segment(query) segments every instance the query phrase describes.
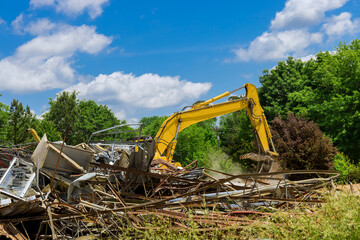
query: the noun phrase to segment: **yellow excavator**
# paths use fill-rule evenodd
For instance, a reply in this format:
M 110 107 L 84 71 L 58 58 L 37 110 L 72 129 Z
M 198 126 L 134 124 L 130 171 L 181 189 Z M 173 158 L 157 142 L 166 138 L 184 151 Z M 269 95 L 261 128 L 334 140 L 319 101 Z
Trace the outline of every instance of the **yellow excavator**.
M 172 163 L 176 166 L 182 166 L 178 163 L 173 163 L 173 156 L 177 141 L 178 133 L 191 125 L 219 116 L 241 110 L 246 108 L 249 117 L 254 130 L 256 142 L 258 144 L 261 155 L 266 156 L 279 156 L 275 149 L 269 127 L 263 109 L 260 104 L 256 87 L 250 83 L 246 83 L 244 86 L 233 91 L 224 93 L 206 101 L 193 105 L 190 109 L 175 113 L 166 120 L 163 123 L 155 137 L 155 153 L 154 160 L 158 159 L 164 162 Z M 222 103 L 212 104 L 214 102 L 228 96 L 244 87 L 246 91 L 245 97 L 239 99 L 231 100 Z
M 242 87 L 230 92 L 226 92 L 207 101 L 195 104 L 189 109 L 174 113 L 166 120 L 163 123 L 148 149 L 149 155 L 147 159 L 161 164 L 165 168 L 172 168 L 181 167 L 181 163 L 173 163 L 173 156 L 177 141 L 177 137 L 179 133 L 186 128 L 196 123 L 200 122 L 233 112 L 241 110 L 246 108 L 249 118 L 254 129 L 255 139 L 261 154 L 253 154 L 246 157 L 255 161 L 260 161 L 268 159 L 273 156 L 279 156 L 275 149 L 269 127 L 263 110 L 260 104 L 256 87 L 249 83 L 247 83 Z M 230 100 L 221 103 L 213 104 L 212 103 L 226 97 L 245 87 L 246 92 L 245 96 L 238 99 Z M 140 169 L 139 166 L 134 166 L 138 163 L 145 166 L 143 170 L 147 169 L 148 164 L 142 164 L 144 157 L 138 146 L 136 145 L 134 153 L 133 167 Z M 36 141 L 41 141 L 37 135 L 35 130 L 29 129 Z M 136 144 L 142 142 L 138 140 Z

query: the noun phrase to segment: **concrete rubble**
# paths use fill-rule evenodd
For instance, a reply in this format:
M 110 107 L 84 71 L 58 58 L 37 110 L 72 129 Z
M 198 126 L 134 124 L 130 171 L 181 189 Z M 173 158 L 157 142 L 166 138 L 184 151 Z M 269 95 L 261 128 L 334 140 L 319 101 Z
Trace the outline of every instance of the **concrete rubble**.
M 165 167 L 160 159 L 154 159 L 152 148 L 154 144 L 151 140 L 136 138 L 132 141 L 122 142 L 111 140 L 93 140 L 116 127 L 93 133 L 88 144 L 82 143 L 75 146 L 49 142 L 45 134 L 39 143 L 17 146 L 11 146 L 4 142 L 0 148 L 0 236 L 10 239 L 70 239 L 117 238 L 125 228 L 143 230 L 149 227 L 149 219 L 166 219 L 172 230 L 181 231 L 194 228 L 198 231 L 211 231 L 235 225 L 241 227 L 259 217 L 267 216 L 277 209 L 290 208 L 301 205 L 312 205 L 321 204 L 324 200 L 318 189 L 330 184 L 340 175 L 336 171 L 290 171 L 267 173 L 250 173 L 233 175 L 206 168 L 198 168 L 196 160 L 184 168 Z M 302 175 L 302 180 L 292 181 L 287 178 L 292 175 Z

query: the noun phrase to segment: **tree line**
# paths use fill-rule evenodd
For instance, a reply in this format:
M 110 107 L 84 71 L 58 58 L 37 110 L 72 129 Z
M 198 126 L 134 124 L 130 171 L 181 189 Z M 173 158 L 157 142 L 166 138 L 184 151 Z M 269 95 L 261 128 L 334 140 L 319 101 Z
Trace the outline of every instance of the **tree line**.
M 320 52 L 312 59 L 306 62 L 289 57 L 286 61 L 280 62 L 273 70 L 265 70 L 260 78 L 261 87 L 259 90 L 260 100 L 270 121 L 279 115 L 284 116 L 289 112 L 305 117 L 314 121 L 326 135 L 330 137 L 335 146 L 342 152 L 353 160 L 359 163 L 360 157 L 359 151 L 360 147 L 360 40 L 356 39 L 349 44 L 340 43 L 334 52 Z
M 78 100 L 76 92 L 60 92 L 54 100 L 50 98 L 48 111 L 42 114 L 40 118 L 33 114 L 28 106 L 24 107 L 22 103 L 15 99 L 11 103 L 10 108 L 1 102 L 0 109 L 0 140 L 6 141 L 16 145 L 28 142 L 33 142 L 34 140 L 31 134 L 26 131 L 30 128 L 35 129 L 40 137 L 46 133 L 47 137 L 50 141 L 57 141 L 61 140 L 66 136 L 66 142 L 73 145 L 83 142 L 87 142 L 92 132 L 124 123 L 126 121 L 121 121 L 115 117 L 114 113 L 105 105 L 98 104 L 92 100 Z
M 286 60 L 279 62 L 272 70 L 264 70 L 259 78 L 261 85 L 259 92 L 260 100 L 275 137 L 280 138 L 286 135 L 291 136 L 286 140 L 274 140 L 281 145 L 280 149 L 293 149 L 282 144 L 290 144 L 299 145 L 299 141 L 307 149 L 314 149 L 330 153 L 326 156 L 318 153 L 318 158 L 309 157 L 307 150 L 302 149 L 302 154 L 290 157 L 300 162 L 308 158 L 315 162 L 320 158 L 326 159 L 327 163 L 333 161 L 335 154 L 338 152 L 355 163 L 359 163 L 360 132 L 360 40 L 356 39 L 349 44 L 340 43 L 336 50 L 331 52 L 320 52 L 313 58 L 306 62 L 290 57 Z M 0 140 L 7 141 L 16 144 L 32 141 L 32 136 L 25 130 L 34 127 L 41 137 L 45 132 L 51 141 L 61 140 L 66 133 L 66 143 L 71 144 L 76 144 L 87 141 L 92 132 L 120 124 L 126 123 L 126 121 L 117 119 L 112 111 L 105 105 L 98 104 L 91 100 L 78 100 L 76 92 L 60 92 L 55 99 L 50 99 L 48 111 L 42 115 L 40 120 L 33 114 L 28 106 L 24 107 L 22 103 L 14 99 L 10 106 L 0 103 Z M 249 169 L 253 166 L 251 162 L 239 161 L 241 155 L 256 150 L 251 124 L 245 111 L 239 111 L 192 125 L 180 133 L 174 159 L 185 165 L 195 160 L 199 160 L 197 165 L 211 167 L 209 153 L 224 153 L 229 157 L 228 161 L 237 162 L 245 169 Z M 154 137 L 166 116 L 143 117 L 140 121 L 143 125 L 143 134 Z M 305 124 L 317 125 L 309 127 Z

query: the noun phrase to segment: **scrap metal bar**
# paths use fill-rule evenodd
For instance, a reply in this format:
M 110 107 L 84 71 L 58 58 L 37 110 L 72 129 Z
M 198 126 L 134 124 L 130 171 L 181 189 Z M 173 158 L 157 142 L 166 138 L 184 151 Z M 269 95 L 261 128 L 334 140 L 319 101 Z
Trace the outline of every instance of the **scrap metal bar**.
M 17 158 L 15 157 L 10 164 L 4 174 L 0 180 L 0 186 L 1 186 L 3 182 L 11 170 L 14 165 L 17 161 Z
M 36 175 L 36 172 L 34 172 L 30 177 L 21 193 L 20 192 L 20 197 L 23 198 L 27 192 L 31 185 Z

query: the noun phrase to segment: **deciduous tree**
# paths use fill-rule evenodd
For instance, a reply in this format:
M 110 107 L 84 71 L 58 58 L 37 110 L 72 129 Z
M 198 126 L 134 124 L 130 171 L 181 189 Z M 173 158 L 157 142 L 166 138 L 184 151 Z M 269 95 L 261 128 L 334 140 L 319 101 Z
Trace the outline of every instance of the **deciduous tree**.
M 209 120 L 189 126 L 178 134 L 178 142 L 176 147 L 174 156 L 174 160 L 179 162 L 183 165 L 186 165 L 190 163 L 195 160 L 198 160 L 198 166 L 210 167 L 211 164 L 207 158 L 210 148 L 216 149 L 216 137 L 214 129 L 215 125 L 215 119 L 209 119 Z
M 7 133 L 7 139 L 13 143 L 16 144 L 22 143 L 28 141 L 26 140 L 30 140 L 31 136 L 27 131 L 27 129 L 31 127 L 33 125 L 35 116 L 31 113 L 30 107 L 28 105 L 24 108 L 22 103 L 15 99 L 12 100 L 9 111 L 9 115 Z
M 233 162 L 239 162 L 240 155 L 251 152 L 255 150 L 254 139 L 251 123 L 247 115 L 246 109 L 240 111 L 234 112 L 220 117 L 219 130 L 219 136 L 221 141 L 221 146 L 224 152 L 228 154 Z M 250 169 L 251 163 L 250 161 L 241 161 L 240 163 L 243 169 Z
M 143 117 L 140 121 L 143 125 L 143 135 L 152 136 L 150 137 L 155 137 L 160 128 L 162 124 L 168 117 L 169 116 L 163 116 L 161 117 L 157 116 L 153 116 L 151 117 Z
M 0 102 L 0 140 L 6 140 L 7 126 L 9 115 L 9 110 L 8 106 Z
M 298 114 L 302 114 L 315 121 L 326 134 L 331 137 L 334 143 L 338 148 L 352 159 L 358 162 L 360 158 L 358 153 L 360 144 L 360 40 L 356 39 L 350 44 L 340 43 L 335 52 L 321 52 L 317 54 L 315 58 L 305 62 L 291 58 L 284 62 L 280 62 L 275 68 L 270 71 L 266 70 L 260 80 L 262 86 L 259 91 L 260 99 L 266 114 L 271 121 L 277 114 L 286 115 L 289 111 Z
M 76 92 L 74 90 L 72 93 L 64 91 L 58 94 L 57 95 L 55 100 L 50 98 L 49 105 L 50 103 L 50 108 L 48 113 L 44 115 L 45 119 L 54 123 L 58 131 L 63 135 L 62 137 L 66 134 L 75 132 L 75 124 L 80 114 Z M 75 135 L 72 134 L 66 137 L 66 142 L 70 144 L 76 144 Z
M 105 105 L 98 104 L 92 100 L 81 100 L 78 105 L 79 112 L 79 116 L 75 123 L 75 128 L 76 136 L 73 137 L 76 143 L 84 142 L 88 141 L 90 136 L 93 132 L 111 127 L 126 122 L 124 121 L 122 122 L 116 118 L 113 112 Z

